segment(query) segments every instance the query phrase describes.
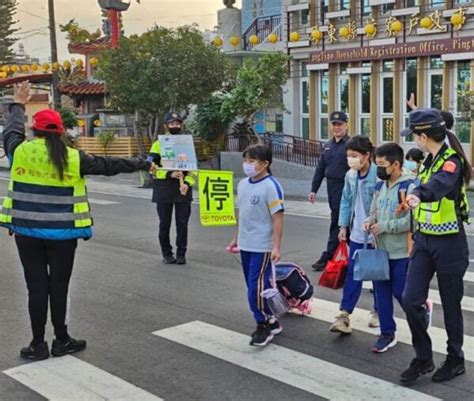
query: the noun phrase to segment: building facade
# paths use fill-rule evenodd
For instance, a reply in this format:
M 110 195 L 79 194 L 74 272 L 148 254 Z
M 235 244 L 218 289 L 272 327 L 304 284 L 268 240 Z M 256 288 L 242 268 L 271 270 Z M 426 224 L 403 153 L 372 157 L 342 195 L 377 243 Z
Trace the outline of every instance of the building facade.
M 471 111 L 474 107 L 472 90 L 474 82 L 474 2 L 462 0 L 285 0 L 283 5 L 285 12 L 285 30 L 288 39 L 287 48 L 292 57 L 291 74 L 285 93 L 285 105 L 290 112 L 284 118 L 284 131 L 307 138 L 326 141 L 329 137 L 328 116 L 332 111 L 342 110 L 349 114 L 350 133 L 369 135 L 374 144 L 396 141 L 406 148 L 414 146 L 413 138 L 400 138 L 399 132 L 405 127 L 409 111 L 406 102 L 411 93 L 415 94 L 417 107 L 432 107 L 449 111 L 455 116 L 456 121 L 454 129 L 469 155 L 473 155 L 474 126 L 471 122 Z

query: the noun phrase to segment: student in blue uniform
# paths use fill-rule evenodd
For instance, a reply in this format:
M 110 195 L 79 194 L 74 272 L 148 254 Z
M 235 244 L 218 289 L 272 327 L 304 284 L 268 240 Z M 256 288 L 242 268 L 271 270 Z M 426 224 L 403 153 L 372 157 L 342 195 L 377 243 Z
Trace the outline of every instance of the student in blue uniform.
M 315 202 L 318 191 L 324 178 L 326 178 L 328 198 L 329 205 L 331 210 L 331 220 L 328 240 L 326 249 L 312 267 L 316 271 L 324 270 L 327 263 L 332 257 L 339 243 L 338 238 L 339 227 L 338 222 L 341 198 L 344 185 L 344 179 L 346 174 L 349 169 L 347 162 L 346 150 L 345 146 L 349 139 L 347 134 L 348 124 L 348 116 L 343 112 L 337 111 L 330 114 L 331 133 L 333 137 L 324 147 L 316 170 L 313 178 L 311 191 L 307 198 L 311 203 Z
M 232 249 L 238 246 L 240 250 L 243 270 L 248 292 L 248 302 L 257 324 L 256 330 L 252 333 L 250 345 L 257 346 L 265 346 L 272 340 L 274 335 L 281 333 L 282 328 L 278 321 L 273 317 L 265 299 L 262 295 L 262 291 L 271 287 L 271 276 L 272 270 L 271 263 L 279 262 L 283 222 L 283 214 L 284 208 L 283 191 L 278 181 L 271 175 L 270 166 L 272 162 L 272 153 L 269 147 L 262 145 L 254 145 L 246 149 L 243 154 L 244 161 L 243 169 L 248 178 L 241 180 L 238 186 L 238 197 L 239 217 L 238 234 L 230 244 L 228 248 Z
M 428 295 L 430 281 L 436 273 L 444 316 L 445 325 L 448 337 L 447 348 L 447 359 L 431 378 L 436 382 L 447 381 L 465 372 L 463 345 L 463 317 L 461 305 L 463 294 L 463 277 L 469 264 L 469 251 L 463 224 L 469 220 L 469 205 L 465 190 L 471 179 L 471 167 L 461 146 L 455 135 L 446 128 L 446 123 L 437 109 L 417 109 L 409 114 L 409 127 L 401 133 L 402 137 L 413 134 L 417 145 L 423 152 L 427 152 L 428 156 L 423 165 L 419 176 L 421 184 L 407 198 L 407 205 L 414 210 L 416 222 L 416 230 L 414 238 L 414 247 L 411 257 L 403 300 L 403 304 L 412 336 L 416 355 L 408 369 L 401 374 L 400 380 L 404 383 L 411 383 L 421 376 L 434 370 L 431 339 L 427 331 L 428 324 L 425 311 L 425 305 Z M 445 143 L 446 136 L 449 140 L 451 147 Z

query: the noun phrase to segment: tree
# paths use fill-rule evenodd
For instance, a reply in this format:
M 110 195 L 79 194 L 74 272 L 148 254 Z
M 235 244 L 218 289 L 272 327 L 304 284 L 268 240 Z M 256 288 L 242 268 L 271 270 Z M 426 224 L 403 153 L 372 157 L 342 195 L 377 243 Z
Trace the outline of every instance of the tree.
M 13 56 L 13 52 L 11 48 L 16 41 L 15 37 L 11 37 L 20 29 L 18 28 L 14 28 L 14 24 L 17 22 L 13 19 L 16 12 L 17 4 L 17 0 L 2 0 L 0 3 L 0 64 L 6 63 L 10 62 Z
M 194 125 L 193 127 L 196 133 L 202 138 L 207 141 L 214 142 L 225 133 L 227 127 L 232 120 L 229 116 L 226 116 L 221 113 L 222 104 L 224 100 L 225 95 L 221 93 L 217 93 L 204 102 L 198 105 L 194 121 Z
M 242 68 L 238 71 L 235 86 L 224 99 L 221 110 L 224 117 L 233 117 L 240 116 L 254 127 L 254 119 L 257 112 L 269 108 L 279 108 L 284 109 L 282 93 L 282 87 L 286 82 L 289 76 L 288 71 L 288 67 L 289 57 L 281 52 L 267 53 L 257 59 L 247 59 L 244 63 Z
M 102 147 L 104 152 L 104 156 L 107 156 L 107 153 L 108 149 L 112 143 L 116 140 L 116 131 L 114 130 L 102 130 L 98 135 L 98 139 L 100 144 Z
M 169 110 L 188 112 L 190 105 L 201 103 L 232 78 L 233 69 L 230 61 L 216 49 L 205 44 L 201 33 L 193 26 L 187 26 L 171 29 L 156 27 L 140 36 L 135 35 L 129 38 L 123 38 L 118 48 L 109 50 L 102 55 L 97 76 L 107 82 L 110 105 L 125 113 L 150 116 L 155 118 L 163 116 Z

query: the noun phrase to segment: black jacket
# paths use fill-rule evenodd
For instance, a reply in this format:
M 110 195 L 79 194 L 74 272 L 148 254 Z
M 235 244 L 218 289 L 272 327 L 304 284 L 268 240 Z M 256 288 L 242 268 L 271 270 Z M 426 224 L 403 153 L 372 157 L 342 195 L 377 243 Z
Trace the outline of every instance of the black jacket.
M 99 175 L 112 176 L 121 173 L 129 173 L 141 170 L 149 171 L 151 167 L 151 163 L 142 158 L 134 158 L 104 157 L 86 154 L 85 152 L 79 150 L 80 160 L 80 172 L 82 176 L 89 175 Z M 4 129 L 4 137 L 3 139 L 5 152 L 11 162 L 15 149 L 26 140 L 24 118 L 25 110 L 23 105 L 14 103 L 10 107 L 10 111 Z

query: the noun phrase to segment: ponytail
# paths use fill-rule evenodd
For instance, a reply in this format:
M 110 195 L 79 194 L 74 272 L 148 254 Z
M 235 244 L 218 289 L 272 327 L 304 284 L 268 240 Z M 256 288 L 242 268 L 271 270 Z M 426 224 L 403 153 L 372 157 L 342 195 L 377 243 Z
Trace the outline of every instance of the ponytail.
M 55 133 L 40 131 L 35 130 L 34 135 L 36 136 L 45 138 L 45 142 L 48 152 L 49 157 L 51 161 L 55 167 L 61 181 L 65 180 L 64 179 L 64 171 L 66 167 L 68 162 L 67 153 L 67 148 L 61 137 Z
M 460 142 L 454 133 L 450 130 L 446 130 L 446 134 L 449 140 L 451 148 L 455 150 L 461 157 L 463 162 L 462 166 L 463 170 L 463 177 L 466 185 L 470 184 L 472 173 L 472 167 L 467 158 L 463 148 Z

